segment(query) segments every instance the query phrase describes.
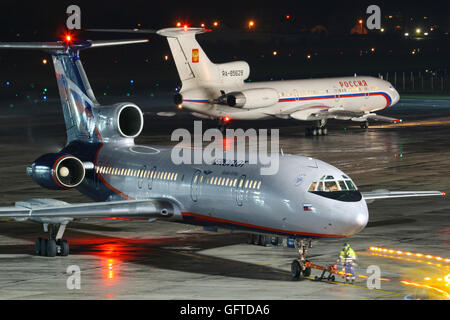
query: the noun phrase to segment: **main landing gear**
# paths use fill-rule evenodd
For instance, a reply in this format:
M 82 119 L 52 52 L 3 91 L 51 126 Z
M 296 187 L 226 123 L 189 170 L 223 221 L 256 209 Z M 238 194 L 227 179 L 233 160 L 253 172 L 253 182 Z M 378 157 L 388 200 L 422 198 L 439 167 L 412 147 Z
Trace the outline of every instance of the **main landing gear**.
M 305 131 L 305 135 L 308 136 L 324 136 L 328 134 L 328 130 L 326 126 L 327 121 L 325 120 L 327 119 L 323 119 L 319 121 L 318 120 L 316 126 L 311 128 L 306 128 Z
M 310 239 L 307 245 L 304 240 L 301 240 L 299 246 L 295 246 L 299 248 L 299 258 L 292 261 L 291 266 L 291 275 L 294 280 L 302 280 L 306 277 L 309 277 L 311 274 L 311 264 L 306 258 L 307 249 L 312 247 L 312 243 Z
M 367 121 L 362 122 L 360 123 L 360 127 L 363 129 L 367 129 L 369 125 L 369 122 Z
M 67 223 L 60 223 L 57 233 L 56 230 L 57 224 L 44 224 L 44 231 L 49 233 L 49 238 L 37 238 L 35 242 L 35 254 L 39 256 L 55 257 L 56 256 L 69 256 L 69 245 L 67 241 L 62 239 L 63 234 L 65 230 Z

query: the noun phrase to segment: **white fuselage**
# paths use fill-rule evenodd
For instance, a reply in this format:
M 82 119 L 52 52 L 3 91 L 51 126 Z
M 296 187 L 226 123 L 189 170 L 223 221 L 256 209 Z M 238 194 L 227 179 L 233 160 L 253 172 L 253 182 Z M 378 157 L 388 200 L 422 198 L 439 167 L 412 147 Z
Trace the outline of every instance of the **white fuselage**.
M 398 102 L 399 94 L 389 82 L 373 77 L 358 76 L 354 77 L 345 77 L 314 79 L 256 82 L 244 82 L 237 85 L 235 81 L 231 86 L 225 83 L 213 87 L 201 85 L 195 88 L 188 88 L 180 92 L 183 97 L 182 107 L 214 118 L 227 117 L 238 120 L 255 120 L 269 118 L 274 116 L 284 118 L 294 118 L 300 120 L 316 120 L 308 116 L 319 109 L 321 110 L 359 113 L 363 114 L 387 108 Z M 252 89 L 266 89 L 266 87 L 278 91 L 278 101 L 272 105 L 260 108 L 244 107 L 246 108 L 231 107 L 215 100 L 224 93 L 237 92 Z

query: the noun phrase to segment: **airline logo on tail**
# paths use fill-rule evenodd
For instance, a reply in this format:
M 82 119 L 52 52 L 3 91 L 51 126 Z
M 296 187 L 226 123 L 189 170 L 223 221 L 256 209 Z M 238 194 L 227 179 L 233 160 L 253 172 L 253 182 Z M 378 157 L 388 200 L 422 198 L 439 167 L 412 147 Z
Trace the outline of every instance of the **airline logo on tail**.
M 192 63 L 198 63 L 199 61 L 199 49 L 192 49 Z

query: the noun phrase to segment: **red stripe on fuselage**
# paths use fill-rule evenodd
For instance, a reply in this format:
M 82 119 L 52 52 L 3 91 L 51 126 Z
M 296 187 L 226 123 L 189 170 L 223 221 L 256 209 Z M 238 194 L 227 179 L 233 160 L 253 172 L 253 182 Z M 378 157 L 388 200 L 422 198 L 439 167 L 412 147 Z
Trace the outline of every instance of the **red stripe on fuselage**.
M 182 217 L 192 217 L 199 220 L 208 222 L 212 222 L 229 224 L 238 226 L 267 231 L 284 234 L 289 234 L 302 236 L 317 237 L 345 237 L 347 236 L 341 235 L 322 234 L 312 233 L 305 233 L 293 231 L 285 230 L 278 229 L 261 226 L 230 220 L 203 215 L 195 213 L 186 212 L 182 212 Z

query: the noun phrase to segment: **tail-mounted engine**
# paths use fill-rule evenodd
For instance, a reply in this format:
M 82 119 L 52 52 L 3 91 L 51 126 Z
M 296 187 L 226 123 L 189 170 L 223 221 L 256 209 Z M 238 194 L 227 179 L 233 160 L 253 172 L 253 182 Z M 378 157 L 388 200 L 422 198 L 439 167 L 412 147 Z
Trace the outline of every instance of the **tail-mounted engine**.
M 57 153 L 50 153 L 42 156 L 36 160 L 34 162 L 31 167 L 27 167 L 27 172 L 33 179 L 37 183 L 43 187 L 50 189 L 66 189 L 75 188 L 83 182 L 85 175 L 85 167 L 82 161 L 72 155 Z
M 251 89 L 245 90 L 238 92 L 231 92 L 218 98 L 219 101 L 226 104 L 231 107 L 250 109 L 261 108 L 270 106 L 275 104 L 279 101 L 279 97 L 278 93 L 275 89 L 268 88 L 264 89 Z
M 143 114 L 139 107 L 132 103 L 120 103 L 110 106 L 102 106 L 97 109 L 97 126 L 104 141 L 112 139 L 134 139 L 141 133 L 144 125 Z

